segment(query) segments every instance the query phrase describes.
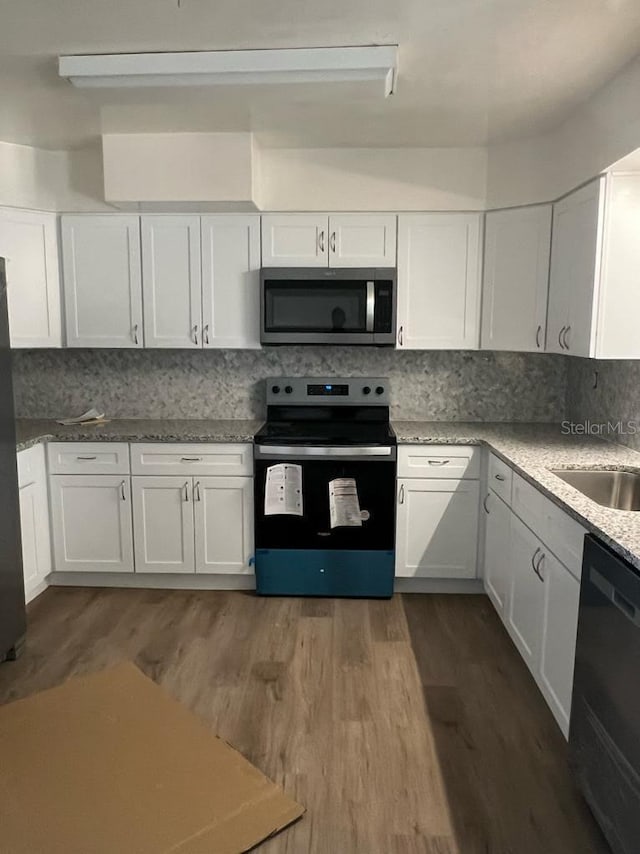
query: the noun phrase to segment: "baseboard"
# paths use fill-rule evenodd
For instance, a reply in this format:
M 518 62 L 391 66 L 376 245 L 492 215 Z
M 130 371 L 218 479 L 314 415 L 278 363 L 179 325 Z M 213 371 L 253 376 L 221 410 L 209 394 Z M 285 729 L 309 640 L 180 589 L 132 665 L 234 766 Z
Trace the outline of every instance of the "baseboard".
M 50 582 L 51 574 L 32 587 L 25 589 L 25 604 L 29 604 L 48 588 Z
M 255 590 L 255 578 L 254 574 L 238 575 L 186 575 L 156 574 L 72 572 L 54 572 L 49 577 L 49 583 L 53 586 L 89 586 L 123 588 L 154 589 L 217 590 Z
M 417 578 L 395 578 L 394 593 L 436 593 L 459 594 L 479 594 L 484 593 L 484 589 L 482 579 L 439 579 Z

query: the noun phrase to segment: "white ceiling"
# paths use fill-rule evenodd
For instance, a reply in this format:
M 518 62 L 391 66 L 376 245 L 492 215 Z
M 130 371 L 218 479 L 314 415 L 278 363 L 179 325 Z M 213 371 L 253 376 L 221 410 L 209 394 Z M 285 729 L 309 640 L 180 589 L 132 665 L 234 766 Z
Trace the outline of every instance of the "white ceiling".
M 254 130 L 264 146 L 471 146 L 534 134 L 551 128 L 614 75 L 640 51 L 640 0 L 0 0 L 0 139 L 52 148 L 77 147 L 105 132 Z M 219 87 L 203 90 L 81 91 L 57 77 L 58 54 L 117 52 L 357 45 L 398 43 L 400 60 L 397 94 L 385 100 L 350 85 L 317 91 L 316 87 Z

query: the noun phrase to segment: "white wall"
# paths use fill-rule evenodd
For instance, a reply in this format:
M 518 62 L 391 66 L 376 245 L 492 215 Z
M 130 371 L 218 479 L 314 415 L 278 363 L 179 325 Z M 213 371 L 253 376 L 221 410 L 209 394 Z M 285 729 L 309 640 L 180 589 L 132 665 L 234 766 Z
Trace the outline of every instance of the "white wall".
M 103 202 L 102 181 L 102 160 L 100 148 L 96 147 L 72 152 L 50 151 L 0 141 L 0 205 L 43 210 L 90 210 L 111 209 Z
M 640 146 L 640 56 L 624 68 L 617 76 L 574 112 L 553 132 L 535 138 L 493 146 L 489 149 L 487 198 L 489 207 L 499 207 L 553 199 L 565 193 L 611 166 L 615 162 Z
M 155 134 L 107 134 L 103 136 L 104 176 L 104 194 L 106 199 L 115 203 L 137 203 L 220 202 L 243 203 L 253 208 L 253 141 L 251 133 L 159 133 Z
M 487 173 L 487 151 L 482 148 L 396 148 L 324 148 L 320 149 L 263 149 L 261 159 L 262 185 L 262 203 L 265 210 L 482 210 L 485 206 Z

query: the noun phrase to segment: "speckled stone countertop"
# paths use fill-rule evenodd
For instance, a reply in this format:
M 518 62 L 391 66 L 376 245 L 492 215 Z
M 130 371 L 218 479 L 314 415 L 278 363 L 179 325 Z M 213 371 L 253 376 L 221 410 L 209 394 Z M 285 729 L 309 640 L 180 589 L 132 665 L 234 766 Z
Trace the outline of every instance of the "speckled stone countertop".
M 186 442 L 251 442 L 255 434 L 263 422 L 256 420 L 216 420 L 194 419 L 187 420 L 161 419 L 115 419 L 99 425 L 85 425 L 63 426 L 54 421 L 46 420 L 18 419 L 16 423 L 17 450 L 21 451 L 39 442 L 56 441 Z
M 469 444 L 486 445 L 525 478 L 640 570 L 640 513 L 610 510 L 592 501 L 548 470 L 555 468 L 601 468 L 640 469 L 640 452 L 595 437 L 563 435 L 560 424 L 531 424 L 509 423 L 392 421 L 400 444 Z M 211 442 L 250 442 L 263 422 L 258 420 L 150 419 L 114 420 L 102 425 L 63 427 L 54 421 L 21 419 L 16 422 L 18 451 L 42 441 L 106 441 Z
M 393 421 L 399 444 L 485 444 L 521 475 L 640 570 L 640 512 L 612 510 L 597 504 L 553 474 L 549 469 L 594 468 L 609 468 L 640 471 L 640 453 L 620 445 L 591 436 L 563 435 L 561 424 L 471 423 Z

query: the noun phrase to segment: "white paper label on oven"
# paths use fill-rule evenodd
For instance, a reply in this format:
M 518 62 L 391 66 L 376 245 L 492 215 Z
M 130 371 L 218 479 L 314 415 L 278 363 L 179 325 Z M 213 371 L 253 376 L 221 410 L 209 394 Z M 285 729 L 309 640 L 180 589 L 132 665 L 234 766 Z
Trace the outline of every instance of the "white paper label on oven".
M 356 482 L 354 478 L 338 478 L 329 482 L 329 496 L 331 528 L 342 527 L 362 527 L 362 521 L 369 519 L 369 513 L 360 509 Z
M 284 463 L 267 467 L 266 477 L 264 512 L 266 516 L 273 515 L 292 515 L 303 516 L 302 479 L 302 466 L 295 464 Z

